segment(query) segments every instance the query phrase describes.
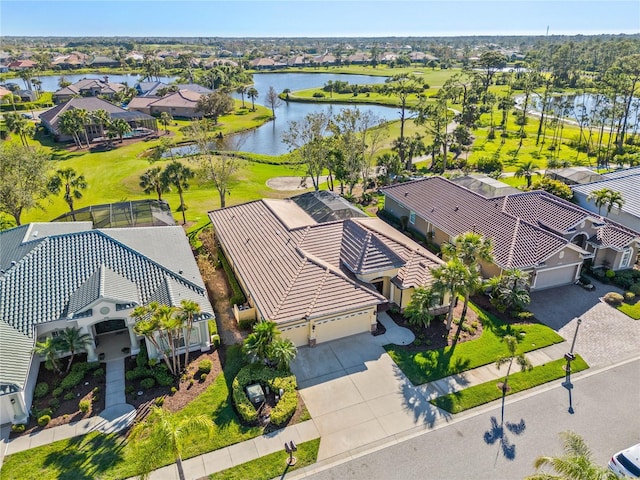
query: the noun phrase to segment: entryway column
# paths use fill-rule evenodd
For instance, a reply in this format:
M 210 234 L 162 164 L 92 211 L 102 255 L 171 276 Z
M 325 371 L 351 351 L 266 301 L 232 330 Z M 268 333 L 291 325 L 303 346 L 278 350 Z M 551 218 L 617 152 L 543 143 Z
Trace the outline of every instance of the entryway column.
M 85 349 L 87 353 L 87 362 L 97 362 L 98 360 L 95 349 L 95 340 L 93 335 L 89 328 L 84 326 L 80 328 L 80 332 L 84 334 L 88 334 L 91 338 L 90 343 L 86 344 Z

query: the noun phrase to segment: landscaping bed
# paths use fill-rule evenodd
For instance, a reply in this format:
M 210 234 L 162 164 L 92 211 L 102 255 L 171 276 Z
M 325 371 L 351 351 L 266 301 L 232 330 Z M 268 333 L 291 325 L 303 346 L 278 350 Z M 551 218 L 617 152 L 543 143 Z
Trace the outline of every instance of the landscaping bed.
M 76 375 L 79 380 L 77 384 L 69 388 L 65 388 L 61 386 L 72 382 L 67 381 L 63 384 L 64 376 L 46 368 L 43 361 L 40 366 L 36 385 L 47 385 L 46 389 L 47 393 L 34 399 L 32 409 L 33 414 L 30 418 L 22 434 L 28 434 L 38 429 L 49 428 L 66 424 L 98 415 L 105 408 L 105 398 L 106 366 L 102 364 L 86 364 L 86 354 L 77 355 L 69 375 Z M 44 426 L 38 426 L 38 417 L 49 415 L 52 419 Z M 80 401 L 88 401 L 89 407 L 85 413 L 80 410 Z M 45 391 L 43 386 L 35 388 L 36 390 Z M 20 435 L 18 431 L 13 431 L 11 435 Z M 75 368 L 75 372 L 84 371 L 80 373 L 74 373 Z

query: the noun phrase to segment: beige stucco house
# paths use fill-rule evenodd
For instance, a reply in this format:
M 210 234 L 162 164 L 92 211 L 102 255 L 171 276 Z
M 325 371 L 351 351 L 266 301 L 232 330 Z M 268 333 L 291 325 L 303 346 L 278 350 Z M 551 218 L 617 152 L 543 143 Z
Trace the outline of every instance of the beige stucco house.
M 378 312 L 393 303 L 403 308 L 410 302 L 414 288 L 432 284 L 431 269 L 442 264 L 441 260 L 379 219 L 367 217 L 338 196 L 321 190 L 285 200 L 262 200 L 209 212 L 217 240 L 229 262 L 247 298 L 247 305 L 234 307 L 237 319 L 268 320 L 276 322 L 284 337 L 291 339 L 297 346 L 316 344 L 376 329 Z M 445 301 L 436 311 L 447 310 Z
M 494 263 L 481 265 L 484 277 L 498 276 L 503 270 L 517 268 L 530 274 L 532 291 L 573 283 L 578 279 L 585 260 L 590 259 L 594 265 L 617 270 L 631 267 L 637 255 L 640 238 L 636 232 L 543 191 L 533 191 L 488 198 L 473 192 L 442 177 L 429 177 L 422 179 L 383 188 L 386 213 L 405 223 L 407 227 L 439 245 L 450 241 L 459 234 L 474 231 L 493 240 Z

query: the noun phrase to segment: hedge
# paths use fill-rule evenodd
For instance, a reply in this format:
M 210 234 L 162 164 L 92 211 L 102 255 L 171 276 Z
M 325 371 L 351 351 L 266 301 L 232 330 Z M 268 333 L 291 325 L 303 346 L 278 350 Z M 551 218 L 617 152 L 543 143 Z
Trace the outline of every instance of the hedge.
M 248 398 L 245 392 L 245 386 L 256 382 L 268 387 L 275 392 L 282 389 L 284 393 L 277 404 L 271 411 L 271 423 L 277 426 L 281 426 L 289 420 L 297 408 L 297 385 L 295 376 L 282 370 L 274 370 L 264 365 L 258 364 L 252 364 L 241 369 L 233 380 L 232 387 L 232 395 L 237 411 L 244 421 L 251 423 L 256 421 L 258 415 L 255 408 Z
M 49 386 L 46 382 L 42 382 L 37 384 L 34 390 L 34 396 L 37 400 L 38 399 L 45 397 L 49 391 Z
M 232 297 L 230 299 L 230 305 L 239 304 L 243 304 L 246 302 L 246 298 L 235 276 L 229 263 L 221 249 L 218 249 L 218 256 L 221 263 L 226 274 L 231 288 L 233 293 Z

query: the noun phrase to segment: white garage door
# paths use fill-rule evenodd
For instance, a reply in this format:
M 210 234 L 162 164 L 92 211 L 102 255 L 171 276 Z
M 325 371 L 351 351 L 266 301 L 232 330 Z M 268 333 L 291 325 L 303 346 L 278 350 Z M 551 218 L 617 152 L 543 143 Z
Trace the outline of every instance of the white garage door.
M 315 322 L 316 330 L 315 329 L 317 343 L 321 343 L 337 339 L 364 332 L 370 332 L 370 322 L 372 311 L 364 311 L 338 317 L 331 319 Z
M 575 275 L 578 265 L 567 266 L 567 267 L 548 270 L 538 271 L 537 274 L 534 287 L 535 290 L 570 284 L 575 281 Z
M 304 323 L 291 327 L 280 328 L 282 336 L 283 337 L 291 340 L 297 347 L 306 346 L 308 345 L 309 337 L 308 330 L 309 332 L 309 327 L 308 323 Z

